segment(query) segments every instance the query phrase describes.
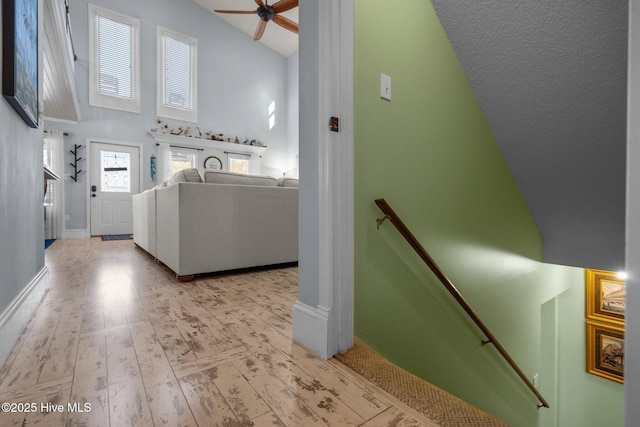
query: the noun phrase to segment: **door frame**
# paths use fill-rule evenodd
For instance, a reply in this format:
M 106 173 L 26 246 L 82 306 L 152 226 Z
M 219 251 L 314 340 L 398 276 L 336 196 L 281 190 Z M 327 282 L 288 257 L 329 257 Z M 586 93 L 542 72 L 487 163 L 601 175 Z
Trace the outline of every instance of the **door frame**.
M 86 236 L 91 237 L 91 175 L 92 143 L 125 146 L 138 148 L 139 152 L 139 186 L 135 194 L 140 193 L 144 185 L 143 176 L 144 178 L 143 167 L 144 164 L 143 159 L 143 151 L 144 145 L 140 143 L 135 143 L 104 139 L 100 138 L 92 138 L 88 137 L 86 140 L 86 182 Z
M 352 347 L 353 332 L 354 238 L 353 234 L 354 190 L 354 0 L 307 0 L 299 4 L 300 29 L 299 41 L 300 107 L 300 128 L 299 149 L 300 157 L 299 246 L 299 296 L 293 310 L 293 338 L 323 358 L 327 359 Z M 329 119 L 332 115 L 340 119 L 340 130 L 337 134 L 329 129 Z

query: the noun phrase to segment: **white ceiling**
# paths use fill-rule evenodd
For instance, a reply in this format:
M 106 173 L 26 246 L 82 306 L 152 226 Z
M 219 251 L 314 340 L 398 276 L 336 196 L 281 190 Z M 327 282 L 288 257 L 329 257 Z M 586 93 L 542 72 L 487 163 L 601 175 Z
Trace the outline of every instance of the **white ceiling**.
M 65 24 L 65 3 L 61 0 L 45 0 L 43 4 L 43 86 L 42 90 L 43 106 L 43 114 L 46 119 L 58 119 L 76 123 L 80 118 L 79 107 L 77 102 L 76 87 L 73 69 L 73 60 L 66 43 L 67 39 Z
M 260 18 L 256 15 L 234 14 L 221 14 L 213 12 L 214 9 L 227 10 L 257 10 L 257 5 L 254 0 L 192 0 L 196 3 L 247 34 L 252 38 L 254 34 Z M 262 43 L 286 57 L 298 50 L 298 36 L 274 23 L 269 21 L 265 32 L 259 43 Z M 298 8 L 280 14 L 298 23 Z M 275 1 L 266 2 L 274 5 Z

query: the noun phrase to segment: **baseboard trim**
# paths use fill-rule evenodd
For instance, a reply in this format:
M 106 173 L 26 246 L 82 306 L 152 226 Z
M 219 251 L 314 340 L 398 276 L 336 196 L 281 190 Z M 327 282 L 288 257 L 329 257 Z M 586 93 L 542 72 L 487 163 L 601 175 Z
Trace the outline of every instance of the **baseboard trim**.
M 312 307 L 299 301 L 294 304 L 293 313 L 293 339 L 326 360 L 334 356 L 336 352 L 332 350 L 331 346 L 328 340 L 329 334 L 329 326 L 330 310 L 320 307 Z
M 89 237 L 89 231 L 86 229 L 65 229 L 63 233 L 63 237 L 61 238 L 85 238 Z
M 23 289 L 11 302 L 0 315 L 0 365 L 4 364 L 6 360 L 25 327 L 34 314 L 43 297 L 48 289 L 48 270 L 45 265 L 38 274 Z

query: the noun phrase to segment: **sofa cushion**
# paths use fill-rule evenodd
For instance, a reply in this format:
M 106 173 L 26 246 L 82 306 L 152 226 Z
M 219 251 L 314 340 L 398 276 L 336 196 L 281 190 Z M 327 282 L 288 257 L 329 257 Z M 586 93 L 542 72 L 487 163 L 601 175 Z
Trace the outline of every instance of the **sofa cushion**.
M 170 185 L 172 185 L 181 182 L 192 182 L 201 183 L 203 182 L 202 178 L 200 174 L 196 168 L 190 168 L 179 171 L 172 176 L 168 183 Z
M 211 171 L 209 170 L 205 172 L 204 179 L 205 183 L 226 184 L 251 185 L 256 186 L 278 186 L 278 180 L 272 177 L 257 175 L 249 175 L 225 171 Z
M 299 180 L 294 178 L 287 177 L 283 177 L 278 179 L 278 186 L 283 187 L 293 187 L 298 188 L 299 186 Z

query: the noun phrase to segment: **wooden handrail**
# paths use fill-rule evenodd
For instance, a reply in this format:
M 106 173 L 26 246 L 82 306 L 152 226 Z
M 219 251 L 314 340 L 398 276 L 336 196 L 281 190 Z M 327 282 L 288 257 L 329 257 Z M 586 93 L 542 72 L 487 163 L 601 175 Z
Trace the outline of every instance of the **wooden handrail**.
M 444 286 L 488 339 L 481 342 L 483 346 L 489 343 L 493 344 L 496 349 L 538 399 L 541 404 L 537 405 L 538 408 L 543 407 L 549 408 L 549 404 L 531 382 L 489 329 L 479 317 L 457 289 L 423 247 L 398 216 L 384 199 L 380 198 L 375 200 L 376 204 L 385 215 L 383 218 L 377 219 L 378 229 L 388 218 L 400 233 L 432 271 Z

